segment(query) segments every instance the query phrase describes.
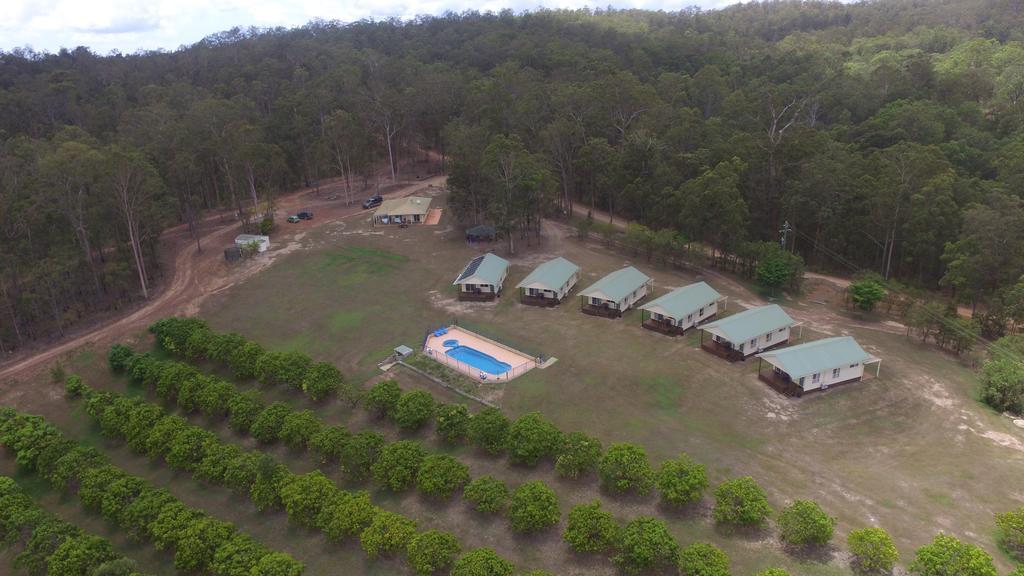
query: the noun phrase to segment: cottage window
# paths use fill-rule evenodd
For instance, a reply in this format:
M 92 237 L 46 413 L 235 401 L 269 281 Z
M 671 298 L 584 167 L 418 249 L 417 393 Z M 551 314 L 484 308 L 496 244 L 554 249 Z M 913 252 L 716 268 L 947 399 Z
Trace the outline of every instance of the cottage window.
M 780 333 L 782 333 L 787 329 L 785 328 L 781 328 L 777 331 Z
M 688 322 L 692 321 L 693 317 L 693 314 L 689 314 L 687 317 L 687 322 Z
M 840 374 L 841 369 L 839 368 L 835 368 L 832 372 L 832 378 L 838 378 Z
M 771 342 L 771 341 L 773 334 L 769 332 L 769 333 L 766 334 L 766 342 Z
M 699 316 L 703 316 L 705 311 L 705 308 L 703 307 L 701 307 L 698 312 Z
M 812 375 L 812 383 L 818 383 L 820 379 L 820 373 L 816 373 Z
M 750 345 L 752 349 L 753 348 L 757 345 L 757 339 L 755 338 L 750 341 Z
M 852 364 L 851 363 L 850 368 L 855 368 L 859 365 L 857 364 Z

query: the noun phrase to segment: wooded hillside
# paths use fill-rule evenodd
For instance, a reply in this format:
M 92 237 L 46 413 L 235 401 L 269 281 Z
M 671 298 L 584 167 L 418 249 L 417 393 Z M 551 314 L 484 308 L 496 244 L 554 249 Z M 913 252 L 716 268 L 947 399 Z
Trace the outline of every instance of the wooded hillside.
M 916 286 L 953 289 L 958 299 L 986 301 L 988 313 L 1003 318 L 1024 316 L 1024 63 L 1024 6 L 1013 0 L 835 2 L 766 2 L 711 12 L 575 11 L 450 15 L 407 22 L 312 23 L 300 29 L 229 31 L 175 51 L 97 56 L 84 47 L 48 55 L 20 49 L 0 56 L 0 351 L 57 333 L 89 314 L 144 297 L 161 275 L 156 257 L 159 232 L 168 225 L 194 222 L 204 209 L 230 207 L 257 224 L 280 191 L 340 176 L 357 189 L 383 165 L 396 177 L 400 160 L 428 148 L 447 156 L 453 206 L 465 221 L 490 220 L 510 237 L 578 202 L 738 254 L 751 242 L 774 238 L 785 220 L 794 227 L 793 247 L 813 267 L 846 271 L 866 268 Z

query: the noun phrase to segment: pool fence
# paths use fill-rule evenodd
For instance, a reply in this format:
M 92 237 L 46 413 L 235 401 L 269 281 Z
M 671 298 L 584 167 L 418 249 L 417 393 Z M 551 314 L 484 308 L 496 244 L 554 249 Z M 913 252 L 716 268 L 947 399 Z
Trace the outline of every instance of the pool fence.
M 512 379 L 526 372 L 532 368 L 538 365 L 536 360 L 529 360 L 511 368 L 507 371 L 501 374 L 497 375 L 486 373 L 470 364 L 459 360 L 448 355 L 442 350 L 431 350 L 427 352 L 428 357 L 450 368 L 458 371 L 475 379 L 484 380 L 489 380 L 497 382 L 504 382 Z
M 490 328 L 465 319 L 453 317 L 446 326 L 457 326 L 475 334 L 485 340 L 497 346 L 518 354 L 528 356 L 535 359 L 538 364 L 543 363 L 545 356 L 525 343 L 520 342 L 506 334 L 499 334 Z

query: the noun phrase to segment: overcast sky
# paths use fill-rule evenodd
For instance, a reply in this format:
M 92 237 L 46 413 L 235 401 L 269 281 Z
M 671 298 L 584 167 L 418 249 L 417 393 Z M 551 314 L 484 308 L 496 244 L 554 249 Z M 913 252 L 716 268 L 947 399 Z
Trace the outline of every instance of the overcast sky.
M 298 26 L 316 18 L 346 22 L 369 18 L 409 17 L 472 9 L 483 11 L 511 8 L 517 11 L 543 6 L 553 8 L 606 7 L 676 10 L 693 5 L 709 8 L 724 6 L 739 0 L 610 0 L 599 1 L 577 0 L 0 0 L 0 50 L 29 46 L 40 51 L 52 51 L 84 45 L 104 54 L 114 49 L 131 53 L 138 49 L 174 49 L 182 45 L 191 44 L 212 33 L 238 26 L 249 27 Z

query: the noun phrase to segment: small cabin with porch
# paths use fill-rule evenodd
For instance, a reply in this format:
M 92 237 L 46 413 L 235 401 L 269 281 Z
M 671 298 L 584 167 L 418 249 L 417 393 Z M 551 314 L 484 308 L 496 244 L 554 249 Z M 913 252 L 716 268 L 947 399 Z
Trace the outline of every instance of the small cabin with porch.
M 423 223 L 432 201 L 430 197 L 408 196 L 408 197 L 385 200 L 374 213 L 374 224 L 388 225 L 392 224 L 403 225 Z
M 632 266 L 628 266 L 607 275 L 580 292 L 582 311 L 587 314 L 611 318 L 618 318 L 632 306 L 646 296 L 653 287 L 653 280 Z
M 780 306 L 774 304 L 752 308 L 701 326 L 700 345 L 704 350 L 732 361 L 740 361 L 753 354 L 786 344 L 790 337 L 790 330 L 798 325 Z
M 560 303 L 577 283 L 579 276 L 579 267 L 575 264 L 562 257 L 557 257 L 538 266 L 523 280 L 517 286 L 522 304 L 541 306 L 555 306 Z
M 705 282 L 697 282 L 674 290 L 640 307 L 643 327 L 672 336 L 681 335 L 687 329 L 715 316 L 718 310 L 718 304 L 726 299 Z
M 879 373 L 881 360 L 865 352 L 852 337 L 843 336 L 823 339 L 758 354 L 758 377 L 777 391 L 789 396 L 800 397 L 805 393 L 822 390 L 843 384 L 860 381 L 863 377 L 866 364 L 877 363 L 875 376 Z M 770 370 L 761 369 L 765 363 Z
M 507 275 L 509 265 L 508 261 L 491 253 L 487 253 L 471 260 L 452 284 L 459 289 L 459 300 L 468 301 L 490 301 L 500 296 L 503 283 Z

